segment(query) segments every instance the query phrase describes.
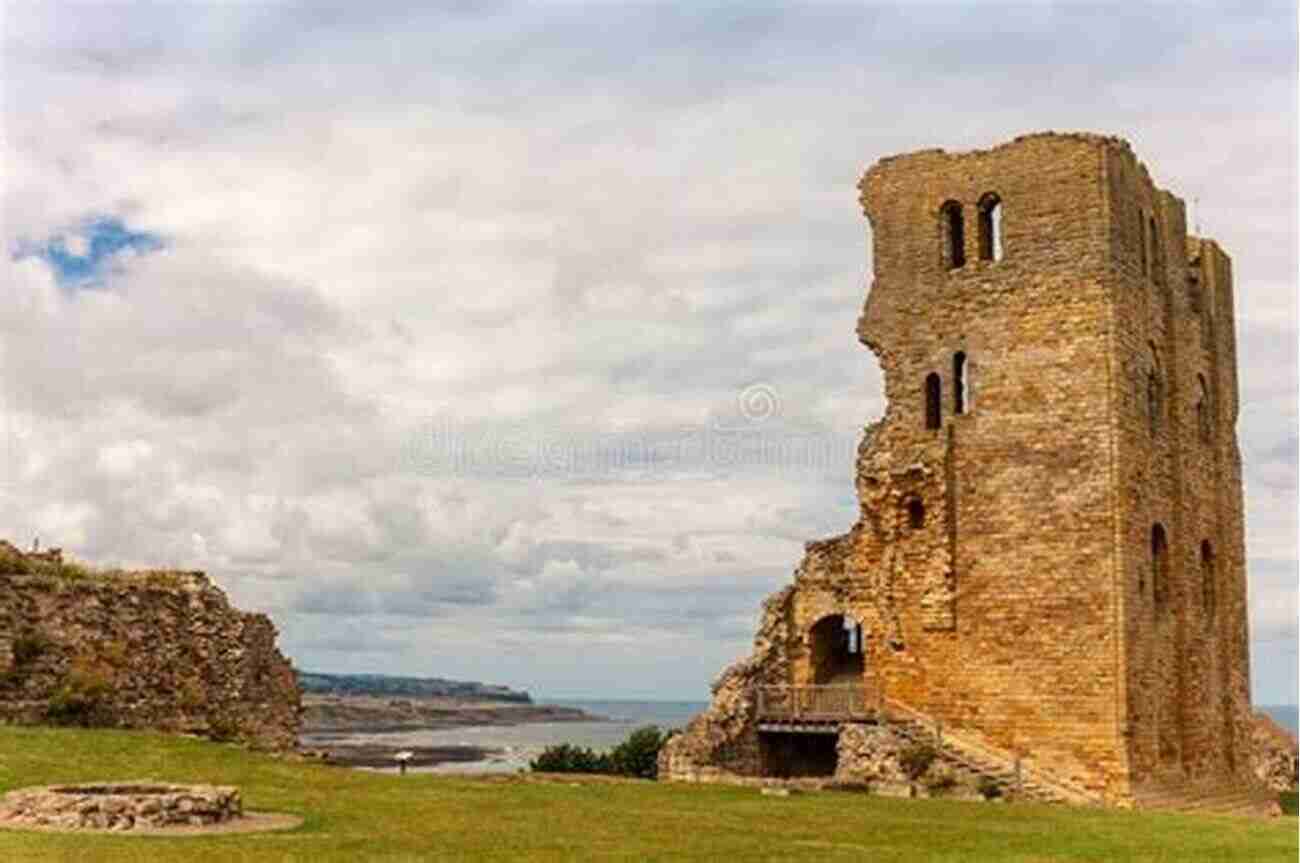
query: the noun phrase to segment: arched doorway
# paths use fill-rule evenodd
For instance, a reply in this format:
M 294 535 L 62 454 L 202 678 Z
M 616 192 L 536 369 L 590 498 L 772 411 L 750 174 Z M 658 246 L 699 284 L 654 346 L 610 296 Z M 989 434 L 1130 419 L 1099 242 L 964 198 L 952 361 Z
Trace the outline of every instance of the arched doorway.
M 861 625 L 856 620 L 836 613 L 820 619 L 811 629 L 809 638 L 812 679 L 813 685 L 862 685 L 865 671 L 865 652 Z

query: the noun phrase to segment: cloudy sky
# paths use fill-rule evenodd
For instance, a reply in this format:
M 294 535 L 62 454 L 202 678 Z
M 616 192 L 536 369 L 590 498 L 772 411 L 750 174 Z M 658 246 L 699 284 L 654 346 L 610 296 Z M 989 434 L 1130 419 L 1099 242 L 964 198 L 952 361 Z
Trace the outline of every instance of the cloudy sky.
M 256 4 L 5 4 L 3 14 L 3 287 L 0 320 L 0 536 L 59 545 L 92 562 L 205 568 L 242 605 L 272 614 L 285 649 L 302 668 L 475 677 L 553 695 L 704 698 L 712 675 L 747 650 L 760 598 L 787 582 L 805 540 L 840 532 L 853 522 L 852 453 L 863 425 L 883 409 L 878 365 L 853 336 L 871 262 L 854 182 L 874 159 L 915 147 L 980 148 L 1032 129 L 1091 130 L 1122 135 L 1236 260 L 1256 700 L 1296 701 L 1297 483 L 1296 17 L 1293 4 L 1229 11 L 1168 5 L 692 5 L 334 4 Z

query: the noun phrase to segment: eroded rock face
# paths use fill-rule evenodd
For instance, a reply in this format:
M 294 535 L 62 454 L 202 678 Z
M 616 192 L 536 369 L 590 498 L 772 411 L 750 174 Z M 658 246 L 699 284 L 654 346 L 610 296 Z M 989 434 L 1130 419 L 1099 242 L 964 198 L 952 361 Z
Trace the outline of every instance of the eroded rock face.
M 786 588 L 765 600 L 753 655 L 726 668 L 712 684 L 712 701 L 708 709 L 690 722 L 684 732 L 673 737 L 660 749 L 659 776 L 694 781 L 712 781 L 743 776 L 758 776 L 762 768 L 756 726 L 754 687 L 782 682 L 787 671 L 781 647 L 789 637 L 787 622 L 792 588 Z
M 243 612 L 231 606 L 225 594 L 201 572 L 171 571 L 95 572 L 63 564 L 55 557 L 33 558 L 0 541 L 0 721 L 91 725 L 195 732 L 272 749 L 290 749 L 297 743 L 301 696 L 291 663 L 277 649 L 275 627 L 265 615 Z
M 899 763 L 899 757 L 908 742 L 891 731 L 888 726 L 852 724 L 845 727 L 838 736 L 836 779 L 841 782 L 870 784 L 883 783 L 905 784 L 909 780 Z
M 1258 711 L 1254 717 L 1252 733 L 1254 773 L 1265 786 L 1275 791 L 1297 791 L 1297 756 L 1300 750 L 1297 745 L 1296 737 L 1264 713 Z
M 50 786 L 22 789 L 6 794 L 0 801 L 0 823 L 74 830 L 87 829 L 127 831 L 142 828 L 162 828 L 178 826 L 209 826 L 227 822 L 242 816 L 242 802 L 239 790 L 233 786 L 178 785 L 145 780 L 132 782 Z

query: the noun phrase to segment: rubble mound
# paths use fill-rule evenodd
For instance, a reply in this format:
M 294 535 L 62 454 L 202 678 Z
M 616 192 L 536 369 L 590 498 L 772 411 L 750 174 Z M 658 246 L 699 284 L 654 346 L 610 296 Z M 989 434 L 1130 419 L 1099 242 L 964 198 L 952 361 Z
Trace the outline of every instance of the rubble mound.
M 1262 711 L 1258 711 L 1253 715 L 1252 730 L 1252 750 L 1255 775 L 1267 787 L 1275 791 L 1297 791 L 1297 759 L 1300 754 L 1300 748 L 1294 735 Z

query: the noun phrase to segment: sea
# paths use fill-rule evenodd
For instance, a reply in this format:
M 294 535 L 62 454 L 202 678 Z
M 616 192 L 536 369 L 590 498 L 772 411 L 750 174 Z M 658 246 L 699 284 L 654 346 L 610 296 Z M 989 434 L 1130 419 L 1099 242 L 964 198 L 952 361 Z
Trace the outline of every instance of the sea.
M 1257 707 L 1257 709 L 1264 712 L 1285 728 L 1289 729 L 1294 734 L 1300 735 L 1300 709 L 1295 705 L 1266 705 Z
M 691 718 L 707 708 L 707 702 L 683 701 L 581 700 L 551 699 L 534 696 L 534 703 L 576 708 L 601 719 L 590 721 L 540 722 L 506 726 L 469 726 L 449 729 L 357 734 L 340 738 L 339 742 L 370 743 L 392 746 L 395 750 L 415 746 L 427 747 L 468 746 L 501 751 L 484 760 L 447 763 L 420 770 L 439 773 L 472 772 L 513 772 L 523 769 L 547 747 L 566 743 L 596 750 L 608 750 L 622 742 L 637 728 L 653 725 L 665 731 L 683 728 Z
M 596 750 L 607 750 L 621 743 L 636 728 L 653 725 L 665 731 L 684 727 L 691 718 L 706 709 L 708 703 L 700 701 L 566 700 L 539 698 L 535 702 L 577 708 L 602 719 L 577 722 L 544 722 L 507 726 L 474 726 L 437 730 L 361 734 L 348 737 L 356 742 L 390 744 L 395 750 L 412 746 L 469 746 L 500 751 L 481 761 L 454 762 L 422 769 L 439 773 L 474 772 L 513 772 L 523 769 L 547 747 L 567 743 Z M 1300 734 L 1300 719 L 1296 705 L 1271 705 L 1258 707 L 1293 733 Z

